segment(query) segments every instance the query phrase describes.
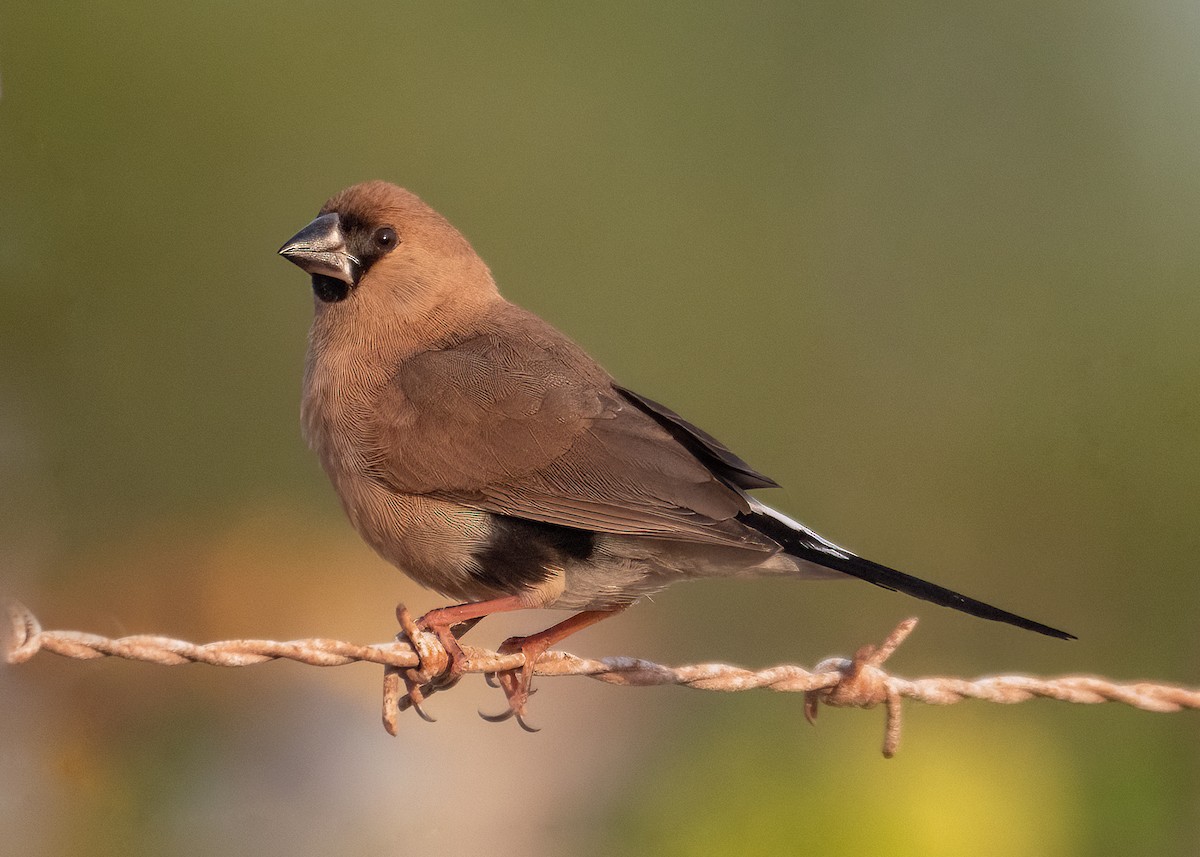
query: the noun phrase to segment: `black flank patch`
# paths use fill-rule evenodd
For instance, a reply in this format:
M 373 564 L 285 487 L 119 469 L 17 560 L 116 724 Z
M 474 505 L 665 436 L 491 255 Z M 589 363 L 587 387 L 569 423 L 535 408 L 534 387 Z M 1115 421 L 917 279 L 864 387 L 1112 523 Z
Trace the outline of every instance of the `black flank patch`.
M 478 567 L 471 572 L 477 580 L 495 590 L 514 593 L 541 583 L 553 576 L 546 569 L 550 566 L 562 566 L 569 561 L 585 561 L 592 555 L 595 545 L 595 532 L 499 514 L 492 514 L 491 519 L 491 539 L 474 553 Z

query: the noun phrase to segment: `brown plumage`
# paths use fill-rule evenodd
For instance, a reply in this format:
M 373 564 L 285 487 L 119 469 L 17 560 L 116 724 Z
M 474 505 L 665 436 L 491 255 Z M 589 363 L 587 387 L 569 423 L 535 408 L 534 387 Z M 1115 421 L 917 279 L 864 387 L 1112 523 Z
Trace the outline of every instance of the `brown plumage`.
M 419 623 L 438 634 L 452 654 L 460 655 L 451 629 L 494 612 L 531 607 L 560 607 L 584 612 L 538 635 L 504 644 L 525 651 L 528 661 L 555 641 L 677 580 L 708 576 L 775 574 L 814 577 L 852 576 L 978 615 L 1059 637 L 1071 636 L 858 557 L 765 506 L 746 491 L 775 485 L 720 443 L 667 408 L 621 387 L 572 341 L 544 321 L 502 299 L 487 267 L 457 230 L 413 194 L 383 181 L 351 186 L 328 201 L 317 218 L 279 251 L 312 275 L 316 306 L 304 382 L 303 426 L 356 529 L 381 555 L 422 584 L 467 603 L 430 612 Z M 523 714 L 530 674 L 503 676 L 511 713 Z

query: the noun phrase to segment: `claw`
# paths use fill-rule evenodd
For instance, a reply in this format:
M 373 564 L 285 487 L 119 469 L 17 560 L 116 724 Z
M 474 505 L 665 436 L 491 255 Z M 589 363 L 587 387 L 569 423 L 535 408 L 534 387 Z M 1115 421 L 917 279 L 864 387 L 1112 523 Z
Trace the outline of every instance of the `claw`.
M 538 727 L 532 726 L 527 722 L 522 714 L 516 714 L 516 719 L 521 728 L 528 733 L 536 733 L 542 730 Z
M 434 723 L 438 721 L 431 715 L 423 708 L 423 704 L 429 695 L 437 690 L 431 684 L 421 685 L 412 679 L 405 671 L 399 675 L 406 685 L 406 694 L 399 701 L 398 710 L 402 711 L 412 708 L 425 722 Z
M 426 712 L 420 703 L 413 699 L 411 700 L 411 706 L 416 713 L 427 723 L 435 723 L 437 722 L 436 718 Z
M 532 725 L 527 721 L 524 714 L 516 712 L 514 709 L 510 708 L 496 714 L 487 714 L 482 711 L 478 712 L 479 716 L 486 721 L 494 723 L 499 723 L 504 722 L 515 717 L 516 721 L 523 730 L 529 733 L 536 733 L 541 731 L 540 728 Z
M 508 672 L 491 675 L 490 685 L 500 688 L 504 691 L 509 702 L 508 710 L 492 715 L 479 712 L 480 716 L 488 722 L 499 723 L 515 717 L 521 728 L 526 732 L 535 733 L 541 730 L 527 722 L 524 708 L 529 699 L 536 693 L 536 689 L 528 687 L 529 678 L 519 669 L 515 675 Z
M 449 627 L 450 632 L 456 639 L 460 639 L 485 617 L 478 617 L 463 621 Z
M 502 689 L 504 685 L 499 674 L 494 672 L 483 673 L 483 678 L 488 686 L 495 689 Z M 529 687 L 525 696 L 532 697 L 538 690 L 538 688 Z
M 498 651 L 503 654 L 522 652 L 527 660 L 524 665 L 515 669 L 485 674 L 485 679 L 489 685 L 503 690 L 508 702 L 508 711 L 495 715 L 486 715 L 480 712 L 482 718 L 490 722 L 502 722 L 515 716 L 516 720 L 523 730 L 533 733 L 540 730 L 525 719 L 525 707 L 528 701 L 536 691 L 531 685 L 533 677 L 533 664 L 543 647 L 529 644 L 528 638 L 511 638 L 500 645 Z
M 437 691 L 448 690 L 457 684 L 461 679 L 462 675 L 452 670 L 434 677 L 431 682 L 427 685 L 430 694 Z

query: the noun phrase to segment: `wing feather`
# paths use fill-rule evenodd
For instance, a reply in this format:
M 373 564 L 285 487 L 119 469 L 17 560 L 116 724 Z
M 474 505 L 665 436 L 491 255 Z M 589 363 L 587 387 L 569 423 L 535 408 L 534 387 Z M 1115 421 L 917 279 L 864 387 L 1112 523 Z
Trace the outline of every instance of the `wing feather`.
M 636 400 L 632 401 L 578 346 L 533 315 L 510 305 L 474 336 L 405 360 L 382 393 L 370 429 L 375 475 L 399 492 L 426 495 L 502 514 L 595 531 L 777 550 L 778 544 L 736 519 L 751 508 L 736 479 L 727 478 L 728 466 L 714 467 L 682 443 Z

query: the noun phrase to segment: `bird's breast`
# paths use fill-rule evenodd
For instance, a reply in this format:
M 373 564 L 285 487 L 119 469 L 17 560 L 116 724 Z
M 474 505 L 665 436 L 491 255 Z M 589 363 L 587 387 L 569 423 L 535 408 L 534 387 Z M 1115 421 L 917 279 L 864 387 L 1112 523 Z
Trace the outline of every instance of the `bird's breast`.
M 478 576 L 478 551 L 492 536 L 489 513 L 430 497 L 398 491 L 377 477 L 373 464 L 378 457 L 373 434 L 378 399 L 391 374 L 372 365 L 369 354 L 351 355 L 326 350 L 319 354 L 310 353 L 305 373 L 302 406 L 302 425 L 305 439 L 318 456 L 352 525 L 377 553 L 419 583 L 455 599 L 468 600 L 500 594 Z

